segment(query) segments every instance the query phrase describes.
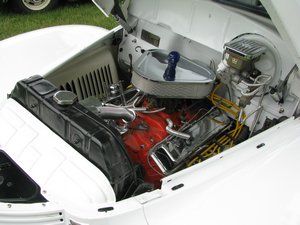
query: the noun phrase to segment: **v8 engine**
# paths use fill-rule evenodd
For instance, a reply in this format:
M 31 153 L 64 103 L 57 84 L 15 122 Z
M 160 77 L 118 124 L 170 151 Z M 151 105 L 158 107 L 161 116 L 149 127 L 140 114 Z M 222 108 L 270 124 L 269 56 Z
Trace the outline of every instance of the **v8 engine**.
M 135 164 L 142 165 L 143 180 L 159 188 L 161 178 L 187 167 L 192 159 L 199 155 L 204 159 L 217 153 L 213 151 L 207 152 L 207 146 L 224 132 L 232 129 L 231 119 L 225 113 L 205 98 L 211 92 L 216 77 L 213 71 L 203 64 L 197 64 L 176 53 L 176 57 L 181 57 L 175 62 L 173 58 L 174 51 L 168 55 L 164 50 L 151 50 L 145 52 L 134 65 L 134 70 L 131 81 L 133 85 L 124 91 L 121 83 L 113 84 L 108 87 L 107 98 L 102 102 L 90 99 L 80 102 L 83 104 L 120 132 L 128 153 Z M 176 79 L 171 81 L 160 75 L 172 72 Z M 221 147 L 225 143 L 221 142 L 217 144 Z
M 122 133 L 122 138 L 131 159 L 137 164 L 142 166 L 143 176 L 145 181 L 152 184 L 156 187 L 160 187 L 160 179 L 165 176 L 175 172 L 186 167 L 189 161 L 204 150 L 206 145 L 220 134 L 231 128 L 231 121 L 227 115 L 216 107 L 213 106 L 208 100 L 198 99 L 172 99 L 160 98 L 142 93 L 133 88 L 128 93 L 124 93 L 125 105 L 119 105 L 122 99 L 121 95 L 106 102 L 98 106 L 94 107 L 93 111 Z M 127 115 L 134 114 L 134 116 L 128 121 Z M 109 113 L 102 114 L 109 107 Z M 135 95 L 129 100 L 127 95 Z M 88 105 L 91 105 L 89 101 Z

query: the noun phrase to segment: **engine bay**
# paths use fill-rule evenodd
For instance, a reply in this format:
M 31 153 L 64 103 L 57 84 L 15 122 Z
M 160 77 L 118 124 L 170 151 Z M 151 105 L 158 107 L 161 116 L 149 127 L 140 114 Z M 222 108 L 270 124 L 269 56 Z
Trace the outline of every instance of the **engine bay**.
M 300 94 L 299 50 L 300 45 L 295 45 L 299 32 L 293 29 L 296 14 L 289 15 L 296 3 L 287 4 L 277 1 L 261 1 L 271 17 L 263 17 L 254 12 L 215 0 L 184 1 L 158 0 L 126 0 L 122 1 L 94 1 L 109 4 L 120 2 L 120 10 L 113 9 L 112 13 L 124 13 L 119 26 L 109 30 L 93 26 L 77 25 L 53 27 L 21 35 L 3 42 L 3 56 L 20 56 L 8 61 L 3 73 L 11 66 L 12 71 L 2 78 L 2 93 L 9 93 L 0 106 L 2 132 L 0 136 L 0 145 L 2 153 L 0 166 L 1 210 L 3 223 L 19 224 L 23 222 L 53 224 L 190 224 L 200 220 L 208 224 L 257 224 L 277 224 L 296 221 L 298 217 L 300 183 L 296 176 L 299 170 Z M 29 59 L 23 55 L 32 56 L 32 64 L 28 64 Z M 40 43 L 47 50 L 39 49 Z
M 240 38 L 224 45 L 223 59 L 216 72 L 203 63 L 193 62 L 183 56 L 178 61 L 175 66 L 175 79 L 170 81 L 164 77 L 174 63 L 170 58 L 174 52 L 167 53 L 162 50 L 146 50 L 134 64 L 131 83 L 126 89 L 122 81 L 106 86 L 106 98 L 100 101 L 92 97 L 79 102 L 103 119 L 110 125 L 118 130 L 122 136 L 123 141 L 130 156 L 134 163 L 141 166 L 144 181 L 151 184 L 156 188 L 160 188 L 160 180 L 164 177 L 205 160 L 245 140 L 256 133 L 264 130 L 258 128 L 257 124 L 260 119 L 261 109 L 261 103 L 247 116 L 245 108 L 253 98 L 261 100 L 266 93 L 266 89 L 272 80 L 272 76 L 263 74 L 255 67 L 255 63 L 259 61 L 261 56 L 267 51 L 267 47 L 256 41 Z M 256 117 L 251 123 L 245 124 L 251 116 Z
M 128 153 L 134 164 L 141 166 L 142 179 L 156 188 L 160 188 L 160 180 L 165 177 L 216 155 L 288 118 L 285 114 L 291 112 L 279 109 L 275 114 L 262 103 L 266 101 L 274 106 L 283 107 L 285 100 L 290 101 L 278 86 L 273 86 L 277 81 L 278 66 L 279 56 L 275 48 L 263 37 L 251 34 L 244 34 L 224 44 L 224 49 L 221 62 L 217 65 L 191 60 L 177 52 L 158 49 L 143 50 L 135 63 L 127 65 L 132 73 L 131 80 L 128 85 L 121 81 L 108 85 L 105 90 L 106 96 L 101 102 L 93 97 L 78 101 L 120 132 Z
M 289 60 L 289 53 L 284 49 L 284 45 L 277 35 L 270 35 L 266 29 L 261 28 L 261 33 L 235 32 L 221 44 L 221 49 L 210 43 L 209 39 L 199 42 L 168 29 L 168 26 L 154 24 L 144 19 L 142 13 L 132 34 L 122 30 L 109 35 L 62 66 L 52 71 L 43 78 L 37 77 L 18 82 L 11 96 L 25 107 L 104 173 L 114 190 L 118 201 L 146 192 L 161 188 L 162 179 L 217 155 L 291 117 L 299 115 L 299 95 L 293 82 L 299 75 L 297 66 Z M 26 93 L 27 98 L 22 97 Z
M 282 121 L 296 113 L 296 108 L 291 109 L 283 106 L 294 100 L 291 96 L 287 96 L 283 82 L 278 86 L 277 67 L 279 57 L 275 48 L 264 37 L 252 34 L 244 34 L 224 44 L 224 50 L 219 64 L 215 65 L 214 59 L 208 62 L 191 59 L 174 50 L 155 49 L 141 50 L 140 55 L 133 63 L 126 64 L 124 60 L 120 60 L 120 64 L 121 78 L 130 75 L 130 80 L 115 79 L 110 73 L 115 69 L 109 65 L 83 77 L 63 83 L 54 84 L 39 77 L 21 81 L 16 87 L 11 96 L 31 111 L 41 120 L 102 171 L 108 178 L 114 190 L 118 200 L 124 199 L 145 192 L 161 188 L 161 179 L 213 157 Z M 58 126 L 47 118 L 51 114 L 50 118 L 64 117 L 64 126 Z M 29 97 L 22 97 L 23 92 L 27 95 L 39 99 L 37 103 Z M 34 109 L 33 105 L 39 105 L 41 109 Z M 296 68 L 292 68 L 291 73 L 297 72 Z M 276 113 L 272 108 L 280 107 Z M 44 113 L 48 111 L 54 112 L 54 114 Z M 119 49 L 125 47 L 120 44 Z M 110 141 L 105 140 L 109 137 Z

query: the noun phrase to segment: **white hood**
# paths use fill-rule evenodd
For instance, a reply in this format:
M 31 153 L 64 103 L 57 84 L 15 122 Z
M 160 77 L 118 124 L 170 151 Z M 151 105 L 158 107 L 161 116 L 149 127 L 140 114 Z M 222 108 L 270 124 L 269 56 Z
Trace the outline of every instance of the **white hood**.
M 282 37 L 286 42 L 289 47 L 291 52 L 293 53 L 295 58 L 295 62 L 297 63 L 298 67 L 300 67 L 300 41 L 299 18 L 298 16 L 300 8 L 300 0 L 291 0 L 287 1 L 279 0 L 260 0 L 268 12 L 273 22 L 277 28 Z

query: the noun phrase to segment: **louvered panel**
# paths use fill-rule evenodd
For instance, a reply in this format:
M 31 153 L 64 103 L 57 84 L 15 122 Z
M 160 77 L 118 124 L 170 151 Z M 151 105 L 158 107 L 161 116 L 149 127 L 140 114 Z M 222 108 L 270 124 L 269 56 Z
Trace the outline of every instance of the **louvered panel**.
M 100 98 L 102 98 L 105 96 L 107 87 L 108 86 L 113 83 L 113 79 L 110 67 L 111 66 L 107 65 L 94 70 L 80 76 L 76 79 L 71 80 L 62 85 L 61 89 L 63 89 L 71 91 L 77 94 L 79 100 L 80 100 L 93 96 Z

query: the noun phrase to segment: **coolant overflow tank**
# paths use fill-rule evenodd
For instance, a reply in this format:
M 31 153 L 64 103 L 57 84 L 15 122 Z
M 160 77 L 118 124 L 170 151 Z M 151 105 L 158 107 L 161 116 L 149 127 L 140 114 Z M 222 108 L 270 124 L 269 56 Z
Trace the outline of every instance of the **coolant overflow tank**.
M 169 52 L 161 49 L 146 50 L 134 64 L 133 67 L 132 84 L 137 88 L 143 92 L 163 98 L 179 98 L 200 99 L 206 97 L 211 92 L 216 76 L 214 72 L 207 66 L 203 63 L 193 61 L 181 55 L 176 67 L 176 76 L 174 81 L 169 81 L 164 79 L 164 74 L 168 66 L 168 58 Z

